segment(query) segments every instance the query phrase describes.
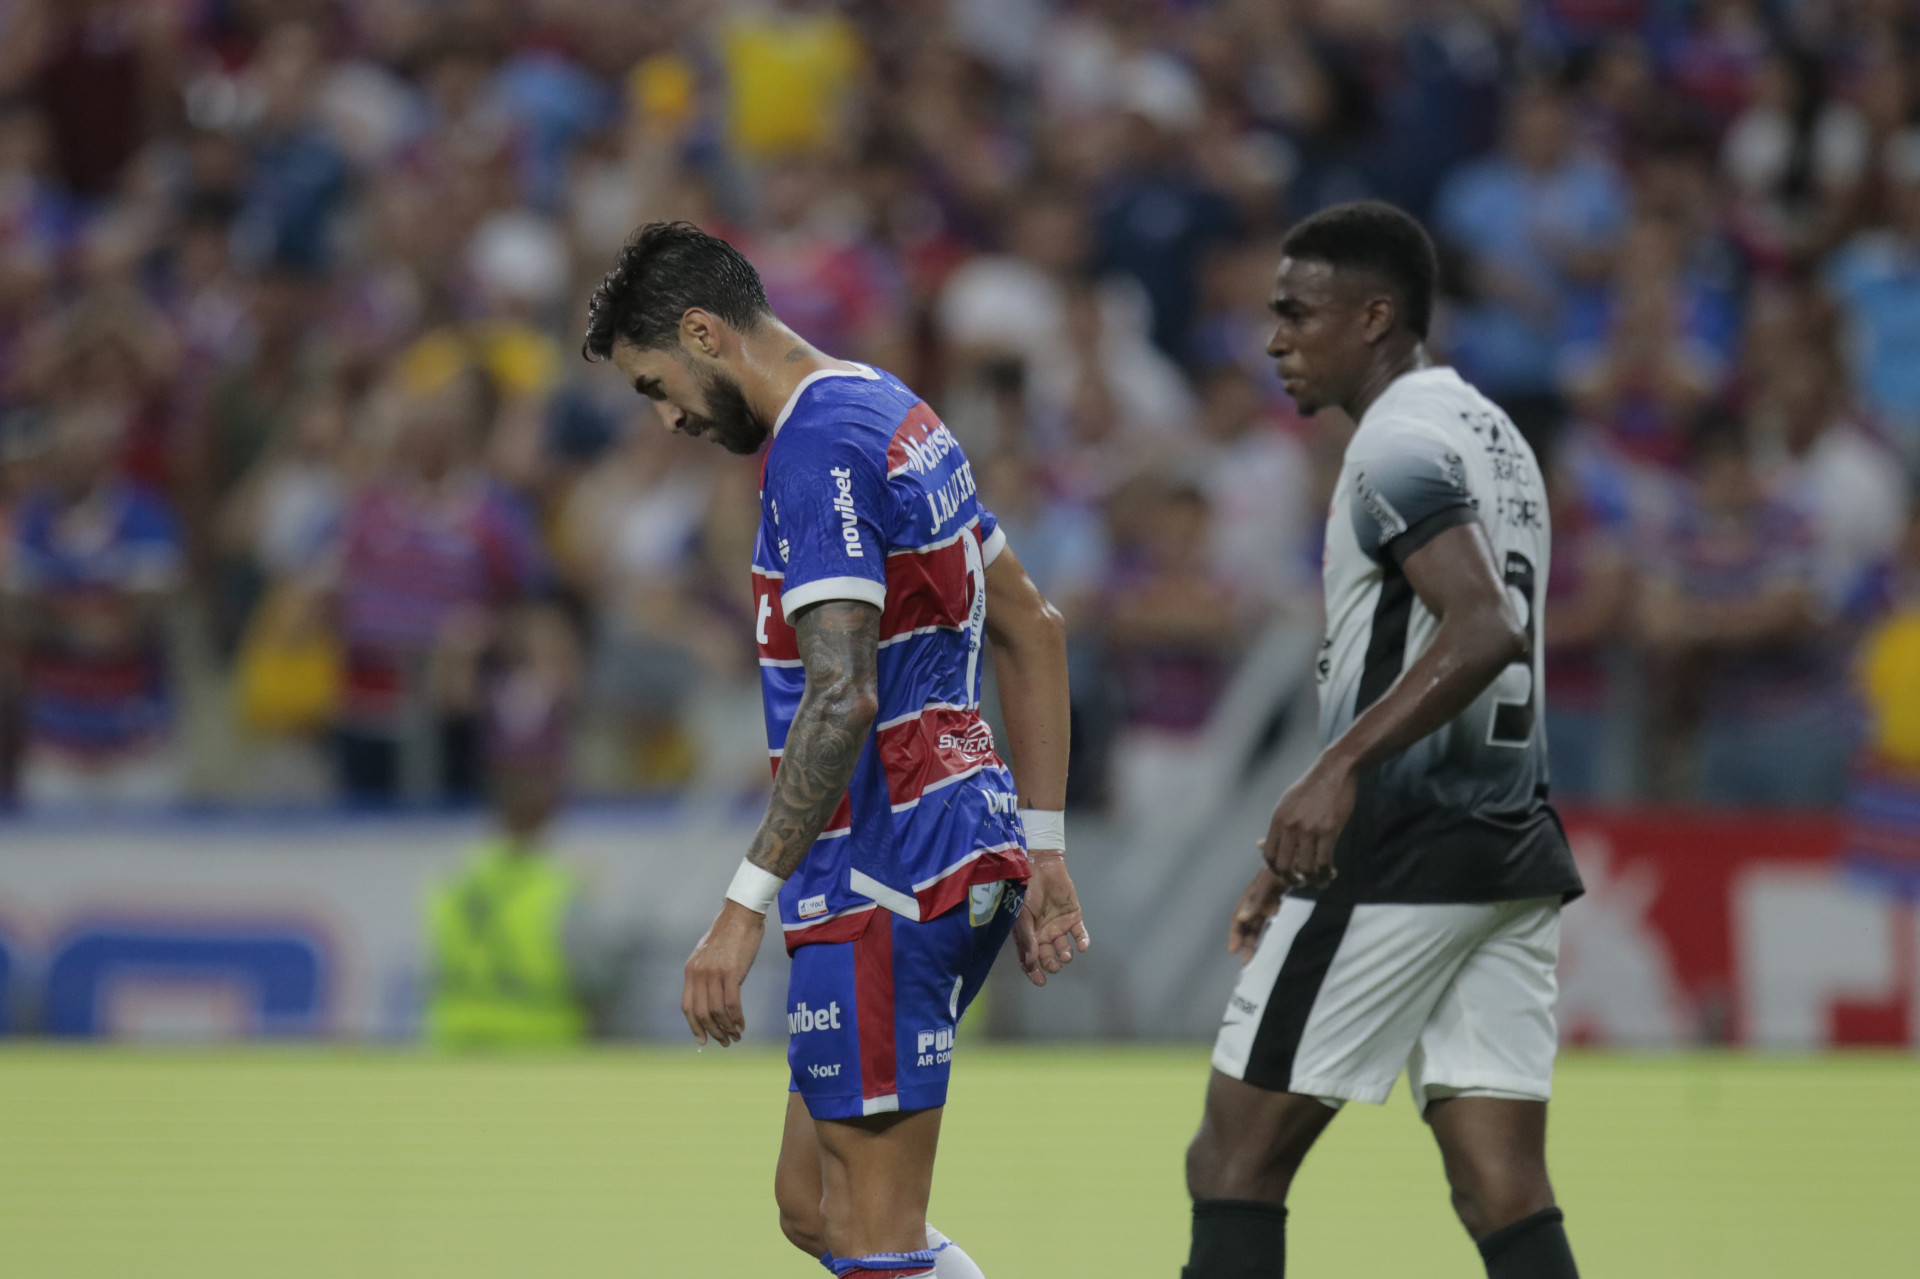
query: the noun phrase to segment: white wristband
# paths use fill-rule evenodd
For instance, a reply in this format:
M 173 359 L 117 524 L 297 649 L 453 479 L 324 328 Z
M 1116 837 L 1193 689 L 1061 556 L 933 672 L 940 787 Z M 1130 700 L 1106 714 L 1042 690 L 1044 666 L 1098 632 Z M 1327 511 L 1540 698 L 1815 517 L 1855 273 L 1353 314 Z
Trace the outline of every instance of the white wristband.
M 761 915 L 768 913 L 786 881 L 744 859 L 733 878 L 725 897 Z
M 1019 816 L 1027 837 L 1028 849 L 1059 850 L 1065 852 L 1065 830 L 1064 811 L 1020 809 Z

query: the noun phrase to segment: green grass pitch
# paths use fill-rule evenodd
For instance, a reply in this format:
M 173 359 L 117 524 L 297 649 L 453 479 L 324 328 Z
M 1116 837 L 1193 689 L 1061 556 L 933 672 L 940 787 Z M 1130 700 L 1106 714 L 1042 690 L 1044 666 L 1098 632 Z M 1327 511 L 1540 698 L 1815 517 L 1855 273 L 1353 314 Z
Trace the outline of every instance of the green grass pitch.
M 226 1279 L 671 1276 L 809 1276 L 821 1273 L 779 1237 L 770 1192 L 785 1074 L 774 1053 L 683 1049 L 598 1052 L 563 1058 L 444 1059 L 422 1054 L 287 1049 L 227 1053 L 15 1048 L 0 1052 L 0 1274 L 21 1279 Z M 1798 1059 L 1574 1055 L 1562 1061 L 1550 1143 L 1555 1175 L 1584 1274 L 1642 1279 L 1801 1279 L 1809 1275 L 1920 1275 L 1920 1060 L 1861 1055 Z M 1174 1278 L 1185 1253 L 1187 1222 L 1180 1167 L 1207 1069 L 1202 1048 L 1045 1050 L 978 1047 L 960 1054 L 931 1217 L 998 1279 L 1084 1274 Z M 1470 1279 L 1484 1272 L 1449 1213 L 1437 1158 L 1402 1089 L 1384 1108 L 1348 1107 L 1309 1161 L 1294 1195 L 1290 1275 Z

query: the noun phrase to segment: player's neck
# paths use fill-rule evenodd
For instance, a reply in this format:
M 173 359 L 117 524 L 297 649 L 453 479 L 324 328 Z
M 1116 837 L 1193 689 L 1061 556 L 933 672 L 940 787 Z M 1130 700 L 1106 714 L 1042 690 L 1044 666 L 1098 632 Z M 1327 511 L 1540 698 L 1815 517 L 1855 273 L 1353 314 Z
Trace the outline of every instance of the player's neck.
M 856 364 L 826 355 L 802 339 L 784 324 L 774 319 L 743 340 L 741 387 L 749 406 L 763 422 L 773 423 L 802 382 L 812 374 L 823 371 L 856 372 Z
M 1432 362 L 1423 342 L 1416 340 L 1410 345 L 1381 355 L 1368 372 L 1356 394 L 1340 406 L 1357 426 L 1367 410 L 1393 382 L 1406 373 L 1431 367 Z

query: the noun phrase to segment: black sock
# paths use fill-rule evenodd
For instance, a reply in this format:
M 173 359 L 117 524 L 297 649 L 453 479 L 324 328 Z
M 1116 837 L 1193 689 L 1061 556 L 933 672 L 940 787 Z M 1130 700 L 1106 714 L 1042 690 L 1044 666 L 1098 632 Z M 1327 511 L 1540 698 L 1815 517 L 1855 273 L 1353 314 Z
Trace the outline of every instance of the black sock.
M 1558 1207 L 1543 1210 L 1494 1232 L 1477 1243 L 1490 1279 L 1578 1279 L 1578 1272 L 1563 1226 L 1563 1214 Z
M 1188 1265 L 1183 1269 L 1183 1279 L 1283 1279 L 1285 1268 L 1285 1226 L 1287 1210 L 1282 1206 L 1260 1201 L 1232 1200 L 1197 1200 L 1193 1206 L 1192 1242 Z

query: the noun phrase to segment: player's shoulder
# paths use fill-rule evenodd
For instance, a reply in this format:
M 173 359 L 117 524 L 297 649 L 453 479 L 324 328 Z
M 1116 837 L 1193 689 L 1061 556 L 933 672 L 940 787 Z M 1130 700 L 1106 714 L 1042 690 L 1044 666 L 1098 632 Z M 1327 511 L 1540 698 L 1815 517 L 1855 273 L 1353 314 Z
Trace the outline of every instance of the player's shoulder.
M 854 371 L 826 370 L 811 375 L 801 385 L 778 422 L 770 462 L 775 464 L 784 457 L 798 457 L 826 450 L 842 454 L 859 454 L 885 470 L 888 449 L 899 426 L 920 401 L 898 378 L 870 366 L 856 365 Z

